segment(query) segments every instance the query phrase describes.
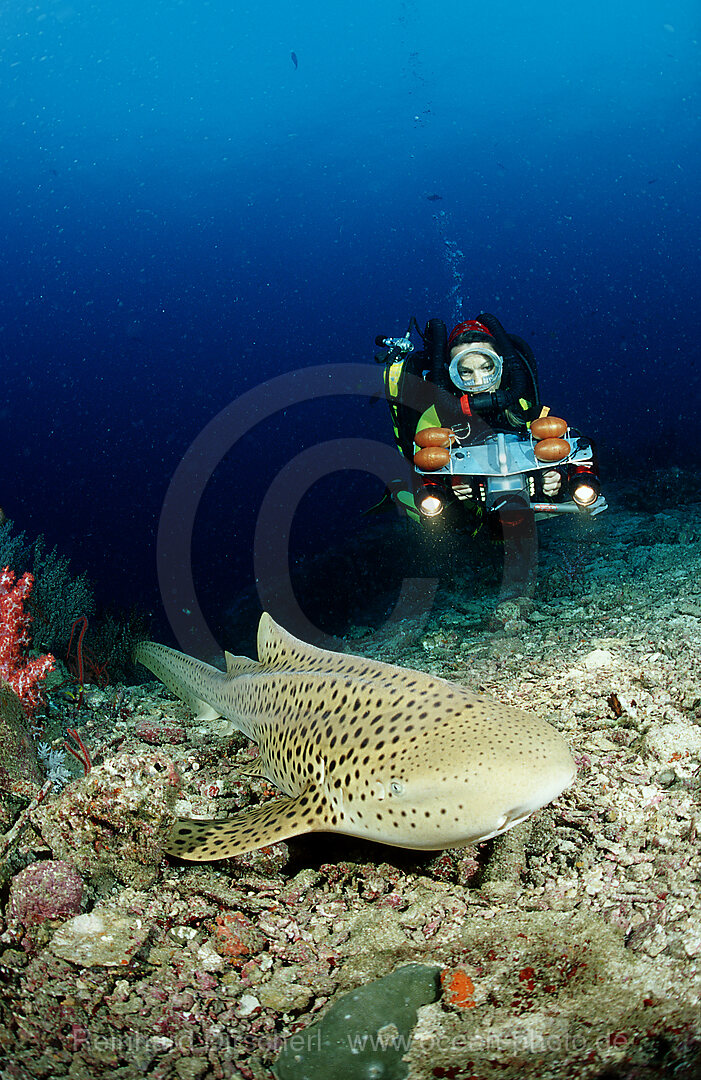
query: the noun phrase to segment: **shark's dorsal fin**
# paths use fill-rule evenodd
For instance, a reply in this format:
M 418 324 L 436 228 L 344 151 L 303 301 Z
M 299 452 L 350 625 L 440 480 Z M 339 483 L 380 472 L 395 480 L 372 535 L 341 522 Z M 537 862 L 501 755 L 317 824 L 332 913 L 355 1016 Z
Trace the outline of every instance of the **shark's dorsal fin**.
M 275 622 L 268 613 L 263 613 L 259 623 L 257 643 L 260 664 L 268 670 L 291 672 L 308 671 L 357 678 L 364 678 L 391 683 L 398 679 L 403 682 L 410 682 L 417 692 L 424 688 L 433 689 L 436 683 L 446 685 L 445 681 L 427 673 L 390 664 L 349 653 L 340 653 L 319 648 L 297 638 Z M 462 689 L 452 684 L 451 689 L 459 694 Z
M 257 650 L 260 664 L 268 669 L 295 671 L 312 669 L 327 670 L 324 664 L 325 652 L 297 638 L 275 622 L 268 612 L 263 612 L 259 624 L 257 638 Z
M 220 821 L 182 819 L 176 822 L 165 849 L 168 854 L 190 861 L 209 861 L 243 854 L 252 850 L 322 828 L 324 820 L 319 808 L 306 792 L 294 797 L 279 798 Z
M 260 663 L 247 657 L 234 655 L 225 651 L 226 670 L 228 676 L 239 676 L 237 675 L 260 673 L 264 670 L 264 666 Z
M 259 622 L 257 644 L 260 663 L 268 670 L 291 672 L 305 671 L 353 676 L 368 674 L 371 670 L 374 676 L 384 671 L 390 675 L 404 670 L 356 655 L 322 649 L 299 639 L 275 622 L 268 613 L 263 613 Z

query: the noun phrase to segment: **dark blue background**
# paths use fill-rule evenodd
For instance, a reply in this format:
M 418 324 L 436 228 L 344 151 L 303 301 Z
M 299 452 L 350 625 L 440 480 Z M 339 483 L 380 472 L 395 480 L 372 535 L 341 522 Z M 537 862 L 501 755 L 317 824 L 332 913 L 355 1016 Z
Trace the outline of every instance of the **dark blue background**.
M 371 360 L 375 333 L 404 331 L 409 315 L 457 320 L 488 309 L 535 347 L 545 401 L 598 441 L 605 470 L 622 473 L 658 464 L 698 462 L 699 360 L 699 61 L 701 12 L 696 1 L 596 0 L 585 5 L 452 2 L 259 3 L 246 8 L 220 0 L 40 0 L 3 6 L 0 80 L 2 263 L 0 268 L 1 446 L 0 506 L 30 536 L 43 532 L 95 579 L 101 599 L 159 607 L 154 544 L 161 503 L 178 461 L 207 422 L 243 390 L 285 371 L 317 363 Z M 201 507 L 195 535 L 195 578 L 211 612 L 251 582 L 251 545 L 257 507 L 272 476 L 305 445 L 340 436 L 391 437 L 386 409 L 346 398 L 291 408 L 243 440 L 218 468 Z M 354 473 L 335 477 L 301 505 L 295 532 L 296 551 L 313 550 L 360 526 L 358 512 L 382 492 L 377 481 Z

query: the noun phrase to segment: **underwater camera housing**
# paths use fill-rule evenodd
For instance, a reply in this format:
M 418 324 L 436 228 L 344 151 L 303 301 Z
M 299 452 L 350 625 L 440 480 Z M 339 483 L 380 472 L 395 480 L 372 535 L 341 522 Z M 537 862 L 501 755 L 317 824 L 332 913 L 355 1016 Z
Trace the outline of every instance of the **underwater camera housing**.
M 477 443 L 462 446 L 452 432 L 447 432 L 443 447 L 436 441 L 414 455 L 415 481 L 415 502 L 423 518 L 429 520 L 439 518 L 446 507 L 465 501 L 479 504 L 487 513 L 508 511 L 519 508 L 531 510 L 540 521 L 564 513 L 579 513 L 596 516 L 608 507 L 601 493 L 592 444 L 560 422 L 564 429 L 559 436 L 540 439 L 512 432 L 496 432 Z M 551 500 L 542 494 L 542 473 L 554 468 L 566 469 L 560 495 Z

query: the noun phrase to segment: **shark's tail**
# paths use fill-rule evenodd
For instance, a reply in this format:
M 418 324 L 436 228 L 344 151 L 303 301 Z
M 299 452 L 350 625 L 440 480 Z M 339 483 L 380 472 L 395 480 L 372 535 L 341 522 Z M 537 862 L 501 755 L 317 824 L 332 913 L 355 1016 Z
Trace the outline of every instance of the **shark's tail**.
M 215 667 L 163 645 L 153 642 L 141 641 L 134 650 L 134 659 L 145 666 L 167 687 L 194 712 L 198 721 L 213 723 L 221 718 L 221 712 L 208 700 L 216 698 L 212 691 L 220 685 L 225 675 Z M 230 730 L 235 726 L 231 723 Z

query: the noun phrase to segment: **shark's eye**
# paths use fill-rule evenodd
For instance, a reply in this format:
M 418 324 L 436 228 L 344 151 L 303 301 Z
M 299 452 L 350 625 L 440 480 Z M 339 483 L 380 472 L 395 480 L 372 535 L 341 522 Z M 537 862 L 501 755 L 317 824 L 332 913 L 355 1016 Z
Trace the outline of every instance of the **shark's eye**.
M 389 791 L 391 795 L 398 796 L 402 796 L 404 793 L 404 785 L 398 780 L 392 780 L 389 784 Z

